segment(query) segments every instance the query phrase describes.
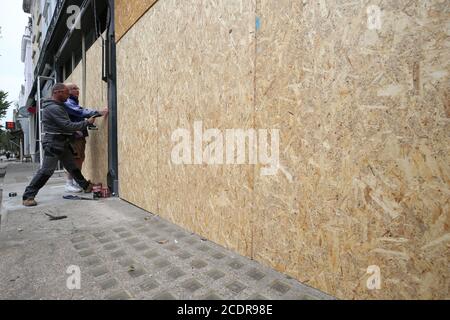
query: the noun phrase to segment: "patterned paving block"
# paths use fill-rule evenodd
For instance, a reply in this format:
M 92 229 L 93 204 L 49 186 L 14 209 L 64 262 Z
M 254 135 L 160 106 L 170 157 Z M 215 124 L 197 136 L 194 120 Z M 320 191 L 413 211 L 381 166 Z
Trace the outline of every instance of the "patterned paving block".
M 220 260 L 226 257 L 226 255 L 220 252 L 213 252 L 212 254 L 211 252 L 211 257 L 212 257 L 217 260 Z
M 157 288 L 160 285 L 156 280 L 152 279 L 146 279 L 146 280 L 139 285 L 140 289 L 147 292 Z
M 118 235 L 122 238 L 128 238 L 134 235 L 132 234 L 134 233 L 128 232 L 123 232 L 125 233 L 121 233 Z
M 164 223 L 159 223 L 153 226 L 156 227 L 154 228 L 161 230 L 169 227 L 168 226 L 168 225 Z
M 131 238 L 126 240 L 125 241 L 125 242 L 131 245 L 138 243 L 140 240 L 137 238 Z
M 293 293 L 283 297 L 283 300 L 316 300 L 316 298 L 305 293 L 295 292 Z
M 158 256 L 160 256 L 158 255 L 160 254 L 155 251 L 149 251 L 143 254 L 145 255 L 142 255 L 148 259 L 152 259 Z
M 121 258 L 125 256 L 126 256 L 126 252 L 124 250 L 120 249 L 120 250 L 112 252 L 111 255 L 114 258 Z
M 101 238 L 105 236 L 106 234 L 106 232 L 99 232 L 91 234 L 96 238 Z
M 119 290 L 121 291 L 117 291 L 111 294 L 106 296 L 105 299 L 110 300 L 128 300 L 132 298 L 132 296 L 127 292 L 123 290 Z
M 174 234 L 175 238 L 180 239 L 184 238 L 188 236 L 188 234 L 183 232 L 178 232 Z
M 194 268 L 197 269 L 201 269 L 207 266 L 207 263 L 205 261 L 201 260 L 196 259 L 198 260 L 193 260 L 190 265 Z
M 205 252 L 209 251 L 211 248 L 208 246 L 204 244 L 201 245 L 196 247 L 196 249 L 200 251 Z
M 159 259 L 155 261 L 154 262 L 155 267 L 160 268 L 160 269 L 168 266 L 169 264 L 170 266 L 170 262 L 168 260 L 161 258 L 163 259 Z
M 266 275 L 257 269 L 255 268 L 254 268 L 250 270 L 245 274 L 248 276 L 252 279 L 256 281 L 258 281 L 264 278 Z
M 177 229 L 170 227 L 166 229 L 163 231 L 169 234 L 173 233 L 177 231 Z
M 143 226 L 144 224 L 144 222 L 138 222 L 131 224 L 131 227 L 134 228 L 139 228 Z
M 79 255 L 82 257 L 86 257 L 91 256 L 95 254 L 95 251 L 92 249 L 87 249 L 89 250 L 84 250 L 79 252 Z
M 97 266 L 101 264 L 102 262 L 100 258 L 96 257 L 91 257 L 86 260 L 86 265 L 88 265 L 90 267 Z
M 143 228 L 136 229 L 137 232 L 141 234 L 144 234 L 151 231 L 150 229 L 146 227 L 141 227 Z
M 152 239 L 160 236 L 160 234 L 155 232 L 149 232 L 151 233 L 146 233 L 146 236 L 150 239 Z
M 89 243 L 83 242 L 85 243 L 78 243 L 74 245 L 74 248 L 77 250 L 81 250 L 90 248 L 89 247 Z
M 176 297 L 174 295 L 167 291 L 165 291 L 158 294 L 153 297 L 153 300 L 176 300 Z
M 233 281 L 233 282 L 227 285 L 226 287 L 234 293 L 237 294 L 241 292 L 248 287 L 238 281 Z
M 86 240 L 86 237 L 85 236 L 82 236 L 78 237 L 71 239 L 71 242 L 75 244 L 76 244 L 85 240 Z
M 178 250 L 181 248 L 179 247 L 178 246 L 174 244 L 169 244 L 171 245 L 164 246 L 164 249 L 168 250 L 173 252 Z
M 113 243 L 109 244 L 108 244 L 103 247 L 106 250 L 113 250 L 118 248 L 119 246 L 117 244 Z
M 217 280 L 225 276 L 225 275 L 226 274 L 221 271 L 216 269 L 212 269 L 206 273 L 208 276 L 214 280 Z
M 186 240 L 185 239 L 185 243 L 190 244 L 188 245 L 193 245 L 199 243 L 199 240 L 195 238 L 190 238 Z
M 228 264 L 228 266 L 229 266 L 234 269 L 237 270 L 241 269 L 244 265 L 243 263 L 236 259 L 231 260 Z
M 127 231 L 127 229 L 122 227 L 118 228 L 113 229 L 114 232 L 119 233 Z
M 280 294 L 284 294 L 290 290 L 291 288 L 290 286 L 278 280 L 275 280 L 269 287 L 275 291 Z
M 254 294 L 247 299 L 248 300 L 268 300 L 268 298 L 266 298 L 266 297 L 259 294 Z
M 104 266 L 99 266 L 94 268 L 89 272 L 95 277 L 99 277 L 108 273 L 108 269 Z
M 126 258 L 119 261 L 120 266 L 125 267 L 123 268 L 128 268 L 137 264 L 136 261 L 130 258 Z
M 202 297 L 201 296 L 201 300 L 223 300 L 223 298 L 215 293 L 216 292 L 211 292 L 207 294 Z
M 193 255 L 185 251 L 181 251 L 183 252 L 178 253 L 176 256 L 183 260 L 185 260 L 191 258 Z
M 196 279 L 190 279 L 184 282 L 183 282 L 181 286 L 188 291 L 192 293 L 199 289 L 203 287 Z
M 102 244 L 104 244 L 114 241 L 111 237 L 106 237 L 108 238 L 99 238 L 98 241 Z
M 185 275 L 185 274 L 180 268 L 176 267 L 175 267 L 171 269 L 167 272 L 167 274 L 170 278 L 174 279 L 174 280 L 179 278 Z
M 118 285 L 118 283 L 116 279 L 110 278 L 112 279 L 107 279 L 102 281 L 99 283 L 100 287 L 104 290 L 106 290 L 117 287 Z
M 138 244 L 133 247 L 138 251 L 142 251 L 146 250 L 150 248 L 149 246 L 143 243 L 139 244 Z

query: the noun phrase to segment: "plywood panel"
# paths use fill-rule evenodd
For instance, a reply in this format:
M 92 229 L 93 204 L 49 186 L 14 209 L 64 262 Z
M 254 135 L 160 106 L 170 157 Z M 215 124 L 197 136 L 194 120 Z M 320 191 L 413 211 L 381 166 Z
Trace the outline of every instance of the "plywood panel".
M 159 81 L 160 92 L 158 169 L 159 173 L 159 186 L 158 193 L 160 214 L 211 240 L 245 255 L 251 256 L 252 193 L 253 183 L 253 167 L 248 165 L 174 165 L 169 159 L 175 143 L 171 139 L 172 133 L 179 128 L 187 129 L 193 137 L 194 122 L 202 121 L 204 131 L 214 127 L 223 135 L 226 129 L 237 128 L 247 129 L 253 127 L 254 95 L 254 1 L 228 1 L 204 1 L 191 2 L 181 1 L 165 1 L 157 3 L 154 10 L 162 13 L 157 22 L 161 29 L 161 40 L 155 49 L 159 54 L 159 64 L 162 76 Z
M 367 5 L 361 2 L 349 1 L 324 1 L 258 0 L 258 15 L 261 27 L 257 34 L 257 100 L 256 127 L 280 128 L 280 171 L 274 178 L 255 175 L 255 204 L 260 220 L 255 225 L 254 246 L 255 258 L 310 285 L 342 298 L 448 298 L 449 268 L 449 118 L 445 111 L 448 107 L 449 77 L 448 25 L 449 7 L 445 1 L 412 2 L 408 1 L 371 1 L 382 9 L 381 29 L 377 30 L 368 29 Z M 381 273 L 381 290 L 368 290 L 366 283 L 369 276 L 366 269 L 372 265 L 379 266 Z
M 195 121 L 202 121 L 205 129 L 249 128 L 253 126 L 254 66 L 253 56 L 254 48 L 252 41 L 254 34 L 254 6 L 252 2 L 232 1 L 200 1 L 194 5 L 188 2 L 168 0 L 159 2 L 119 41 L 119 107 L 122 111 L 119 119 L 120 153 L 121 197 L 221 244 L 247 255 L 251 255 L 251 196 L 253 168 L 247 165 L 234 166 L 204 165 L 174 165 L 171 161 L 172 150 L 176 143 L 171 140 L 172 133 L 180 127 L 191 131 Z M 130 123 L 138 125 L 141 144 L 131 138 L 126 138 L 124 131 L 130 130 Z M 153 155 L 157 155 L 157 180 L 153 176 L 156 163 Z M 157 207 L 153 194 L 157 192 Z M 123 184 L 130 185 L 125 191 Z
M 65 83 L 76 83 L 81 85 L 82 81 L 82 64 L 81 62 L 77 64 L 72 72 L 66 80 Z
M 157 0 L 115 0 L 115 17 L 116 41 L 119 41 L 123 36 L 140 18 Z
M 194 2 L 166 0 L 157 2 L 129 31 L 118 44 L 119 146 L 120 193 L 122 198 L 204 236 L 340 298 L 448 298 L 449 222 L 449 96 L 448 7 L 444 1 L 413 2 L 401 1 L 390 3 L 374 1 L 382 10 L 380 30 L 368 28 L 367 5 L 353 1 L 245 1 L 235 0 Z M 216 128 L 223 132 L 228 128 L 280 129 L 280 164 L 276 176 L 261 176 L 262 165 L 176 165 L 170 160 L 175 143 L 170 139 L 175 130 L 183 128 L 192 134 L 194 121 L 202 121 L 203 129 Z M 381 290 L 367 290 L 367 267 L 374 265 L 381 269 Z M 255 24 L 258 28 L 255 48 Z
M 96 118 L 95 123 L 99 130 L 90 130 L 87 140 L 86 151 L 86 157 L 83 168 L 83 174 L 94 182 L 101 183 L 106 187 L 107 185 L 108 159 L 108 121 L 107 117 Z M 107 98 L 107 84 L 102 79 L 102 54 L 101 39 L 98 39 L 86 53 L 86 67 L 87 71 L 86 78 L 86 106 L 90 109 L 101 110 L 108 105 Z
M 151 212 L 157 213 L 157 190 L 158 186 L 157 177 L 157 97 L 158 87 L 150 84 L 157 82 L 157 75 L 154 71 L 157 64 L 157 57 L 155 52 L 148 49 L 155 46 L 158 39 L 152 35 L 156 32 L 153 25 L 144 25 L 143 21 L 139 21 L 129 34 L 120 41 L 117 46 L 118 108 L 118 142 L 119 170 L 119 189 L 120 197 Z

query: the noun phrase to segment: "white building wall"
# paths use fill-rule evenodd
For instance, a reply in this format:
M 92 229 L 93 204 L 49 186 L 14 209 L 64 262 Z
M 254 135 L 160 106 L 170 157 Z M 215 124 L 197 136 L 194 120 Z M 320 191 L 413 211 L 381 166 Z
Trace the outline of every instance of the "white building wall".
M 25 30 L 24 38 L 22 44 L 24 52 L 22 54 L 22 60 L 24 63 L 24 90 L 20 100 L 20 106 L 27 106 L 27 100 L 32 88 L 34 80 L 34 70 L 38 61 L 48 30 L 53 18 L 58 0 L 31 0 L 30 11 L 30 15 L 32 18 L 32 22 L 28 29 Z M 39 138 L 36 136 L 37 118 L 36 114 L 30 114 L 28 119 L 21 119 L 22 130 L 24 131 L 24 151 L 25 155 L 31 155 L 33 162 L 38 161 L 35 155 L 39 150 L 36 146 L 36 140 Z M 48 96 L 49 88 L 45 87 L 42 93 L 43 98 Z M 34 97 L 37 99 L 37 95 Z

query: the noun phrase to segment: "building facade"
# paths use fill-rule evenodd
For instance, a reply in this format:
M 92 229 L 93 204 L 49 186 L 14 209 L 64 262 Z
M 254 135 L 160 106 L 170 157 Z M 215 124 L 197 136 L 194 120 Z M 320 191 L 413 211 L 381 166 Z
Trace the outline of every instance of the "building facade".
M 19 99 L 19 110 L 17 114 L 24 134 L 24 138 L 22 150 L 24 157 L 31 157 L 32 161 L 34 162 L 39 160 L 39 143 L 38 116 L 36 112 L 36 95 L 31 95 L 35 80 L 35 69 L 37 65 L 45 38 L 56 7 L 57 0 L 24 0 L 22 5 L 24 12 L 30 14 L 29 23 L 22 38 L 21 60 L 24 64 L 24 82 Z M 43 89 L 43 96 L 48 95 L 48 89 L 49 85 Z

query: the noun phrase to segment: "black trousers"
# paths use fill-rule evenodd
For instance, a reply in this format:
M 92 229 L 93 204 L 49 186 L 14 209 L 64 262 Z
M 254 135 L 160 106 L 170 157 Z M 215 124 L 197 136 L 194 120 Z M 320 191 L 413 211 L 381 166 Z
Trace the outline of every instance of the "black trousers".
M 71 137 L 60 135 L 50 135 L 46 134 L 44 138 L 43 143 L 44 156 L 42 168 L 38 170 L 29 185 L 27 186 L 23 195 L 23 200 L 34 198 L 42 187 L 44 186 L 57 168 L 58 160 L 62 163 L 64 167 L 72 176 L 77 183 L 84 189 L 88 188 L 89 182 L 84 177 L 76 165 L 73 156 L 73 150 L 70 144 L 71 140 Z

